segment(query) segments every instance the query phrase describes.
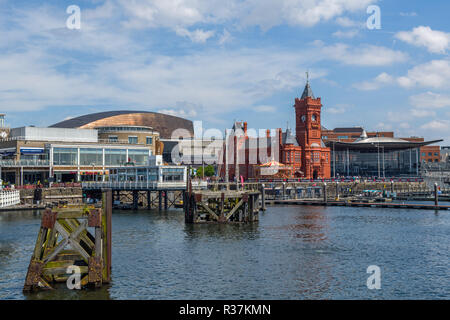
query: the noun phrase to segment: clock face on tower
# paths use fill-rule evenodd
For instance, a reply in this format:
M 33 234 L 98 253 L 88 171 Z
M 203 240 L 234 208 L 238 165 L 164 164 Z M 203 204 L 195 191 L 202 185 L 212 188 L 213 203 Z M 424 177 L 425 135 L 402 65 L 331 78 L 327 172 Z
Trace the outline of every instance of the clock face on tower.
M 315 122 L 316 120 L 316 115 L 313 114 L 312 117 L 312 121 Z
M 304 114 L 301 118 L 302 122 L 305 122 L 306 121 L 306 117 Z

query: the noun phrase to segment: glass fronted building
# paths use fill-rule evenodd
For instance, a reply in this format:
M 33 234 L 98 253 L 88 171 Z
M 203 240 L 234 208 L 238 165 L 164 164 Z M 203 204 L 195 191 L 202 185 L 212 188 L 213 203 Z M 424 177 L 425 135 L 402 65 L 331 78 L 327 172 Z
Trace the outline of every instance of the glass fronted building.
M 113 183 L 116 182 L 161 182 L 159 183 L 168 182 L 177 182 L 186 183 L 187 175 L 187 168 L 184 166 L 159 166 L 137 167 L 126 167 L 112 168 L 110 170 L 109 177 L 109 181 Z
M 360 138 L 354 142 L 327 141 L 326 144 L 331 150 L 331 172 L 334 177 L 342 176 L 385 177 L 418 176 L 420 167 L 420 148 L 424 146 L 440 142 L 443 140 L 439 140 L 424 142 L 412 142 L 401 139 L 386 137 L 376 137 L 368 138 L 364 130 Z
M 124 165 L 129 163 L 138 166 L 147 165 L 152 152 L 149 148 L 133 146 L 119 146 L 115 147 L 111 145 L 91 145 L 64 145 L 52 144 L 47 146 L 51 169 L 55 176 L 55 181 L 59 182 L 84 181 L 103 181 L 105 176 L 109 174 L 109 168 Z

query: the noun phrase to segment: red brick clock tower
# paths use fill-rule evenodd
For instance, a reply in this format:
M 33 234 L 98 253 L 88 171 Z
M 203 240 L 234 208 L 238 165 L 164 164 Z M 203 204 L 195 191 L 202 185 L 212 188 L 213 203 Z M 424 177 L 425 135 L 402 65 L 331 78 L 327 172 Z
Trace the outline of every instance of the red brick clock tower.
M 321 98 L 315 98 L 309 83 L 308 79 L 303 93 L 301 99 L 295 98 L 296 126 L 296 137 L 299 144 L 302 148 L 302 165 L 301 169 L 306 178 L 316 179 L 321 178 L 326 179 L 330 178 L 331 174 L 330 162 L 331 160 L 330 153 L 330 149 L 325 147 L 321 139 Z

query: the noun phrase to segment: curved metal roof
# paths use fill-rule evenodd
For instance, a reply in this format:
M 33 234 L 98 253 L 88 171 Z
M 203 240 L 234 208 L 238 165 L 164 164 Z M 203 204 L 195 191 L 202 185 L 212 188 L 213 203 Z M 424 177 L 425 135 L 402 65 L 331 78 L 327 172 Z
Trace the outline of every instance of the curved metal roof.
M 89 114 L 66 120 L 52 125 L 49 127 L 68 128 L 93 128 L 101 126 L 148 126 L 159 132 L 162 138 L 171 138 L 172 132 L 178 129 L 186 129 L 193 137 L 193 125 L 192 121 L 178 117 L 155 112 L 122 110 L 120 111 L 109 111 Z
M 328 141 L 326 143 L 327 147 L 333 148 L 336 150 L 360 150 L 362 149 L 375 151 L 379 148 L 384 148 L 384 150 L 401 150 L 418 148 L 424 146 L 441 142 L 444 140 L 438 140 L 419 142 L 412 142 L 401 139 L 396 138 L 384 137 L 374 137 L 372 138 L 361 139 L 354 142 L 350 142 Z

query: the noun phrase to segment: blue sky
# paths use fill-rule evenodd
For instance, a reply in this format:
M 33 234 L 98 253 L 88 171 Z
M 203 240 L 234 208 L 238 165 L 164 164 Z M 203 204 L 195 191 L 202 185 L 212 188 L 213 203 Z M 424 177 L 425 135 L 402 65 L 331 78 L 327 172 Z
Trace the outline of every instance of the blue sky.
M 329 128 L 344 126 L 363 126 L 369 130 L 394 130 L 397 136 L 423 136 L 428 139 L 445 138 L 444 144 L 450 144 L 450 34 L 448 18 L 450 1 L 302 0 L 172 0 L 14 1 L 0 0 L 0 111 L 6 113 L 8 123 L 11 127 L 26 125 L 47 126 L 65 119 L 97 111 L 130 109 L 162 112 L 202 121 L 205 128 L 226 129 L 235 120 L 246 120 L 254 129 L 293 126 L 295 121 L 293 108 L 294 98 L 300 96 L 305 82 L 305 71 L 310 71 L 312 89 L 323 101 L 322 124 Z M 71 4 L 81 7 L 81 30 L 70 30 L 66 27 L 67 9 Z M 378 5 L 381 10 L 381 30 L 369 30 L 365 24 L 370 15 L 366 12 L 368 5 Z

